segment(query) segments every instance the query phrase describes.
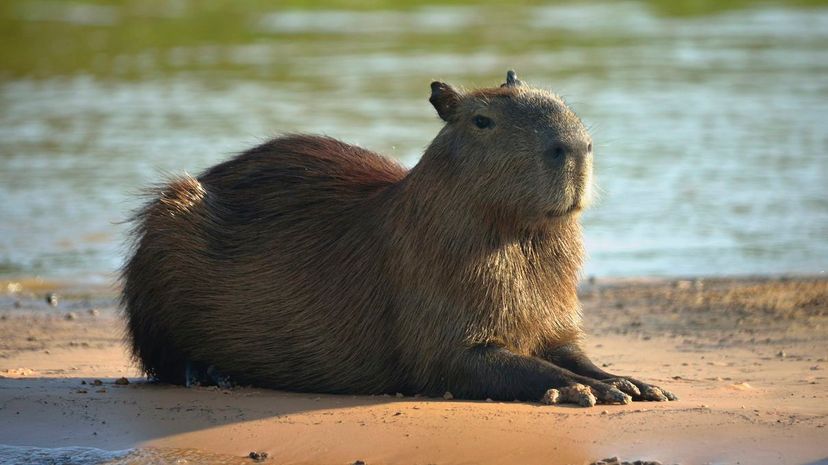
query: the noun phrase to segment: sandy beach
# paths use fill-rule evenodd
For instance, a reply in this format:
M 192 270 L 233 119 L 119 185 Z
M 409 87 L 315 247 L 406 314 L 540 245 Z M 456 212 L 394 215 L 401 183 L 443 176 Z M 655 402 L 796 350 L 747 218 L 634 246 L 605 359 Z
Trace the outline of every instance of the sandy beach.
M 200 457 L 186 463 L 251 463 L 250 451 L 267 452 L 266 464 L 351 464 L 360 459 L 367 464 L 587 464 L 611 455 L 626 460 L 658 460 L 666 464 L 825 464 L 828 457 L 828 280 L 819 276 L 766 279 L 602 280 L 584 282 L 581 291 L 590 354 L 610 371 L 645 379 L 674 391 L 681 400 L 667 403 L 638 403 L 587 408 L 520 403 L 480 402 L 396 396 L 342 396 L 290 393 L 252 388 L 187 388 L 147 383 L 131 362 L 123 341 L 123 330 L 112 290 L 81 288 L 35 281 L 3 282 L 0 303 L 0 445 L 51 447 L 86 446 L 110 450 L 141 448 L 153 454 Z M 48 305 L 44 296 L 50 291 L 58 294 L 58 306 Z M 123 376 L 130 384 L 114 384 Z

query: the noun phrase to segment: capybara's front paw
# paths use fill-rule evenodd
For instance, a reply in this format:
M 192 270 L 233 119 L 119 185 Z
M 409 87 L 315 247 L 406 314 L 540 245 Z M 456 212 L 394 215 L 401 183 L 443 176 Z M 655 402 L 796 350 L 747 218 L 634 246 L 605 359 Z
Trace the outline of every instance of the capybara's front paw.
M 579 405 L 583 407 L 590 407 L 595 405 L 597 401 L 596 397 L 588 386 L 581 384 L 572 384 L 574 385 L 562 387 L 558 389 L 549 389 L 541 400 L 542 403 L 550 405 L 564 403 L 570 403 Z
M 634 401 L 670 401 L 679 400 L 676 395 L 662 388 L 645 383 L 632 378 L 620 377 L 602 380 L 602 382 L 613 386 L 631 396 Z
M 631 397 L 618 389 L 611 385 L 600 382 L 595 382 L 588 385 L 577 383 L 559 388 L 549 389 L 540 401 L 545 404 L 550 404 L 570 403 L 579 405 L 583 407 L 593 407 L 596 403 L 609 404 L 626 404 L 631 402 Z

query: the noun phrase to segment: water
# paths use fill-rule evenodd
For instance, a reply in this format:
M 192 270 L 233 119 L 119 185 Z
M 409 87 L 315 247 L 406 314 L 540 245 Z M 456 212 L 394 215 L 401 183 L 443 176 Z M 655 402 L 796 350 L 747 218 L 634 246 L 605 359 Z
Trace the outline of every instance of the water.
M 113 451 L 90 447 L 63 447 L 55 448 L 0 445 L 0 465 L 248 465 L 255 462 L 249 458 L 207 453 L 189 449 L 175 449 L 165 448 L 137 449 Z
M 288 9 L 217 2 L 207 9 L 181 0 L 152 5 L 126 0 L 113 4 L 9 0 L 0 12 L 0 101 L 0 277 L 36 276 L 108 281 L 122 261 L 123 221 L 139 203 L 135 193 L 165 172 L 196 172 L 281 132 L 324 133 L 393 156 L 412 167 L 440 125 L 427 100 L 430 80 L 437 78 L 468 87 L 499 84 L 512 66 L 525 81 L 552 89 L 564 96 L 592 129 L 602 201 L 584 216 L 589 261 L 585 273 L 603 276 L 821 273 L 828 264 L 828 129 L 828 7 L 740 3 L 684 11 L 668 2 L 624 2 L 512 7 L 410 5 L 402 10 L 347 10 Z
M 131 451 L 108 451 L 96 448 L 84 447 L 44 448 L 37 447 L 15 446 L 0 445 L 0 465 L 89 465 L 109 463 L 120 460 L 129 455 Z

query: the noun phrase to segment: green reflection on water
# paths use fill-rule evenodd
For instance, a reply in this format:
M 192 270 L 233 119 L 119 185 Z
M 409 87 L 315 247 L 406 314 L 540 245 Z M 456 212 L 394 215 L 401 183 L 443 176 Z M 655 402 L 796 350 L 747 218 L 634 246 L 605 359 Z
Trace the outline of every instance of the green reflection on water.
M 184 70 L 273 79 L 291 78 L 290 68 L 273 66 L 264 70 L 250 63 L 240 63 L 228 46 L 287 41 L 292 49 L 313 56 L 317 48 L 338 47 L 348 50 L 382 49 L 391 52 L 429 50 L 433 52 L 477 50 L 482 43 L 505 54 L 541 44 L 549 47 L 618 44 L 622 37 L 603 36 L 587 38 L 551 31 L 541 39 L 522 30 L 497 27 L 511 22 L 503 18 L 528 13 L 514 4 L 506 7 L 499 2 L 457 0 L 439 3 L 440 7 L 470 5 L 481 7 L 476 14 L 486 17 L 474 27 L 443 28 L 438 31 L 405 30 L 401 33 L 363 33 L 359 30 L 331 29 L 305 31 L 301 33 L 263 29 L 258 21 L 280 11 L 325 10 L 338 11 L 360 11 L 421 10 L 427 16 L 436 2 L 420 0 L 392 1 L 333 0 L 318 2 L 291 0 L 279 2 L 219 0 L 203 1 L 169 0 L 77 1 L 43 0 L 6 0 L 0 4 L 0 79 L 23 77 L 43 78 L 81 73 L 106 78 L 137 79 Z M 703 15 L 758 6 L 778 5 L 808 7 L 828 4 L 826 0 L 767 1 L 745 0 L 716 1 L 710 0 L 654 1 L 641 2 L 657 15 L 672 16 Z M 200 56 L 194 59 L 179 58 L 181 48 L 204 47 Z M 441 11 L 435 11 L 433 21 L 440 22 Z M 545 2 L 523 2 L 519 5 L 541 5 Z M 578 5 L 589 5 L 595 2 L 569 2 Z M 349 35 L 346 45 L 338 36 Z

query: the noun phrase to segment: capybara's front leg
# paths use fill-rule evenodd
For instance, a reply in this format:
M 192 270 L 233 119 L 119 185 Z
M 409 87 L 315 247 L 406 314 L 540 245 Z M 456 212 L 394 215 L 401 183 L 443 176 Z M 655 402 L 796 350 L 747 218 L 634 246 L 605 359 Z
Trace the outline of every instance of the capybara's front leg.
M 677 396 L 663 388 L 645 383 L 633 378 L 611 374 L 596 366 L 584 352 L 580 346 L 574 343 L 551 348 L 541 354 L 541 358 L 573 372 L 579 375 L 594 379 L 614 386 L 631 396 L 636 401 L 657 401 L 678 400 Z
M 629 403 L 630 397 L 614 386 L 600 381 L 579 375 L 536 357 L 517 355 L 501 347 L 493 346 L 479 346 L 465 350 L 453 360 L 444 381 L 439 384 L 458 397 L 475 399 L 518 400 L 539 401 L 551 389 L 561 389 L 563 393 L 570 393 L 560 397 L 556 402 L 568 402 L 584 405 L 592 405 L 597 401 L 603 403 Z

